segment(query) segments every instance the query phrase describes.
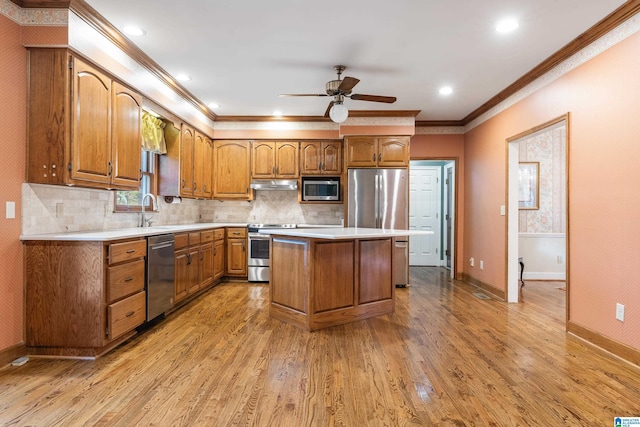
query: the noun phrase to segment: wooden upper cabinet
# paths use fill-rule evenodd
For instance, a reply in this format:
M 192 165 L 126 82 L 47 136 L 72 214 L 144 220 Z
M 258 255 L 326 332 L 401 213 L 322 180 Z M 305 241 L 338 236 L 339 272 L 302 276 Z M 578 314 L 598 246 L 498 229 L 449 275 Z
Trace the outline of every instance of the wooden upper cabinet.
M 140 131 L 141 97 L 89 63 L 73 55 L 67 49 L 47 48 L 30 48 L 29 52 L 28 115 L 27 182 L 74 185 L 97 188 L 135 189 L 139 188 L 141 138 Z
M 252 142 L 252 178 L 271 178 L 275 177 L 276 157 L 276 151 L 275 144 L 271 142 Z
M 197 198 L 210 199 L 212 194 L 212 170 L 211 166 L 213 149 L 212 141 L 209 138 L 197 131 L 196 130 L 193 155 L 194 185 L 194 196 Z
M 346 137 L 347 163 L 347 167 L 377 167 L 377 159 L 378 151 L 376 138 L 368 137 Z
M 202 188 L 202 197 L 205 199 L 211 199 L 213 194 L 213 170 L 212 166 L 213 154 L 213 141 L 209 138 L 205 136 L 204 141 L 203 155 L 200 164 L 202 171 Z
M 386 137 L 384 138 L 378 138 L 378 167 L 407 167 L 409 160 L 409 137 Z
M 119 83 L 113 81 L 112 90 L 113 105 L 112 124 L 112 182 L 118 186 L 139 187 L 140 171 L 141 131 L 141 115 L 142 97 Z
M 252 143 L 252 177 L 260 179 L 278 178 L 287 179 L 296 179 L 299 175 L 299 169 L 298 142 L 261 142 Z
M 213 197 L 216 199 L 227 199 L 248 200 L 252 200 L 252 193 L 249 188 L 251 172 L 251 147 L 249 141 L 235 140 L 216 140 L 213 145 Z
M 195 130 L 187 124 L 182 124 L 180 143 L 180 195 L 184 197 L 193 197 L 195 184 L 194 167 Z
M 347 167 L 408 167 L 409 157 L 409 137 L 359 137 L 345 137 L 347 154 Z
M 321 174 L 330 175 L 340 175 L 342 170 L 342 143 L 339 141 L 320 142 L 320 141 L 301 142 L 300 155 L 300 173 L 308 175 L 317 175 Z
M 276 158 L 276 178 L 291 179 L 295 179 L 299 177 L 299 142 L 275 142 Z
M 110 183 L 111 152 L 111 79 L 93 67 L 75 57 L 73 61 L 73 87 L 72 92 L 73 120 L 72 144 L 72 166 L 71 175 L 72 179 L 106 183 Z
M 167 153 L 159 157 L 159 194 L 165 196 L 179 196 L 187 198 L 210 199 L 212 195 L 212 172 L 211 168 L 212 162 L 213 144 L 210 138 L 198 131 L 184 122 L 179 129 L 168 122 L 164 131 L 167 148 Z

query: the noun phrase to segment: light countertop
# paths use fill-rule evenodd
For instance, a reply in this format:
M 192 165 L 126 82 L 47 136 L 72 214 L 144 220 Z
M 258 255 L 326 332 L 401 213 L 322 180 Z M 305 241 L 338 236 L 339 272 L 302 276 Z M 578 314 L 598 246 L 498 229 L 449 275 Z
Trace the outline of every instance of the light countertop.
M 330 239 L 357 239 L 368 238 L 391 237 L 411 236 L 416 235 L 433 235 L 434 231 L 405 230 L 366 228 L 357 228 L 350 227 L 346 228 L 307 228 L 285 229 L 268 229 L 260 230 L 259 233 L 264 234 L 290 236 L 307 238 Z
M 193 224 L 166 225 L 147 227 L 138 227 L 100 231 L 51 233 L 31 235 L 20 235 L 21 241 L 32 241 L 36 240 L 51 241 L 107 241 L 156 235 L 174 233 L 220 228 L 227 227 L 246 227 L 247 223 L 197 223 Z

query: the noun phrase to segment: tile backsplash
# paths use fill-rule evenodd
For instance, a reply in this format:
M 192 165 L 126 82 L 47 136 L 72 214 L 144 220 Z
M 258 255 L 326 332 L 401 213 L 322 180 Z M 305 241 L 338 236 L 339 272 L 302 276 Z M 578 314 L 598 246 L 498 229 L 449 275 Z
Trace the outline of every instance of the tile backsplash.
M 140 219 L 140 213 L 113 213 L 115 192 L 102 190 L 24 183 L 22 187 L 22 235 L 47 233 L 106 230 L 134 227 L 138 226 Z M 154 225 L 180 224 L 204 222 L 237 222 L 241 223 L 260 222 L 320 224 L 341 224 L 343 216 L 343 204 L 298 204 L 297 191 L 257 191 L 255 201 L 213 201 L 182 199 L 180 203 L 168 204 L 159 196 L 159 212 L 153 213 Z

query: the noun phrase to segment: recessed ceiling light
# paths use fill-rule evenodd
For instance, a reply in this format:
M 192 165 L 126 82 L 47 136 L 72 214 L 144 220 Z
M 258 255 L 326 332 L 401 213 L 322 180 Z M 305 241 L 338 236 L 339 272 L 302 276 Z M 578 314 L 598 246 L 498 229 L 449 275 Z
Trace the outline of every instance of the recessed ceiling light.
M 190 81 L 191 79 L 191 77 L 189 75 L 185 74 L 178 74 L 177 76 L 176 74 L 176 79 L 180 81 Z
M 277 110 L 275 111 L 273 111 L 272 115 L 275 117 L 282 117 L 283 115 L 283 113 L 281 111 Z
M 453 93 L 453 89 L 449 86 L 444 86 L 439 89 L 439 93 L 442 95 L 449 95 Z
M 146 32 L 141 28 L 134 26 L 130 25 L 123 27 L 123 31 L 127 34 L 133 36 L 141 36 L 146 34 Z
M 500 33 L 508 33 L 513 31 L 519 27 L 519 25 L 518 21 L 514 18 L 507 18 L 498 22 L 496 26 L 496 31 Z
M 207 104 L 209 108 L 213 109 L 217 109 L 220 108 L 220 105 L 217 103 L 212 102 Z

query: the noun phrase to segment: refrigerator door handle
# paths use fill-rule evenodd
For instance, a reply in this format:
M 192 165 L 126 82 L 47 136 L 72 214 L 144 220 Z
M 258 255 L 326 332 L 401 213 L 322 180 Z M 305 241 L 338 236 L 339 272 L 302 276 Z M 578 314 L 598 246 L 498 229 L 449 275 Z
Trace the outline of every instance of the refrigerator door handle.
M 374 175 L 374 224 L 375 228 L 379 228 L 379 209 L 380 211 L 379 204 L 379 177 L 376 173 L 376 175 Z

